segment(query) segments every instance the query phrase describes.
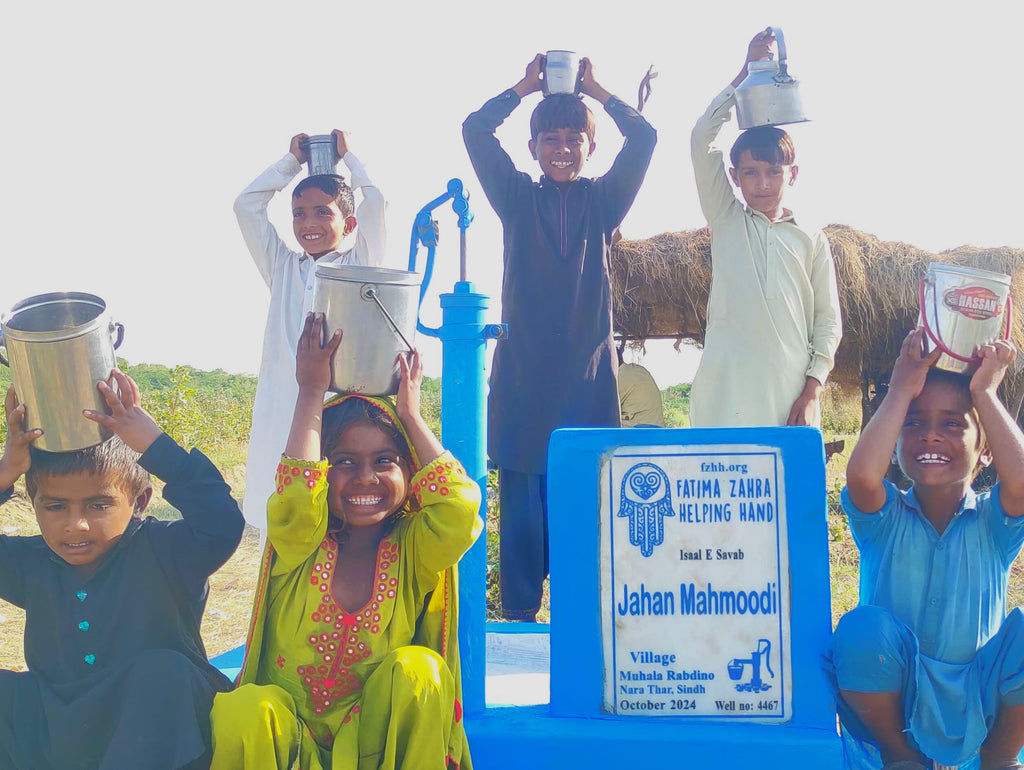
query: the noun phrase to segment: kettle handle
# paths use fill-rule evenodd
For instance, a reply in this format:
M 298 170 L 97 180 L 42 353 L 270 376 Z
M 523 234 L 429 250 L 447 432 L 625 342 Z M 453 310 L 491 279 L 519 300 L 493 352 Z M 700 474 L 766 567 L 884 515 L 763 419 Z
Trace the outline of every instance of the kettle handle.
M 783 33 L 780 27 L 769 27 L 768 29 L 771 31 L 775 38 L 778 50 L 779 62 L 779 75 L 785 78 L 788 78 L 787 63 L 787 53 Z

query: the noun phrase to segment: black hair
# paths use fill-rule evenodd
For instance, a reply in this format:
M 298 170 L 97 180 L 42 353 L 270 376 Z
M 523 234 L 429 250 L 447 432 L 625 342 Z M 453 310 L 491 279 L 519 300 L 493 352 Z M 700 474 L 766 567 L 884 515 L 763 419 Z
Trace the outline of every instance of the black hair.
M 323 411 L 321 430 L 321 452 L 323 457 L 329 458 L 343 430 L 350 425 L 361 422 L 369 423 L 383 431 L 392 441 L 398 449 L 399 454 L 411 476 L 414 470 L 412 451 L 406 438 L 389 413 L 366 399 L 358 397 L 350 397 L 338 404 L 330 406 Z M 328 522 L 328 532 L 337 542 L 345 537 L 345 522 L 331 515 Z M 406 511 L 407 506 L 389 517 L 385 528 L 389 530 Z
M 730 160 L 733 168 L 738 168 L 742 156 L 745 151 L 749 151 L 754 160 L 770 163 L 776 165 L 793 165 L 795 161 L 795 147 L 791 137 L 786 131 L 774 126 L 759 126 L 747 130 L 740 134 L 730 150 Z
M 44 476 L 63 476 L 81 473 L 88 473 L 95 476 L 110 476 L 113 483 L 125 493 L 133 503 L 151 486 L 150 474 L 138 464 L 139 454 L 130 448 L 116 435 L 98 445 L 70 452 L 48 452 L 30 446 L 31 466 L 25 476 L 26 491 L 30 499 L 34 499 L 38 491 L 38 478 Z M 136 510 L 134 515 L 140 515 L 142 511 Z
M 583 102 L 581 98 L 572 94 L 552 94 L 543 98 L 534 110 L 530 119 L 531 139 L 535 141 L 541 132 L 551 131 L 566 128 L 585 133 L 592 143 L 595 132 L 595 121 L 593 113 Z
M 300 181 L 293 190 L 293 200 L 310 188 L 314 188 L 331 197 L 338 206 L 343 217 L 347 218 L 354 215 L 355 210 L 354 193 L 341 176 L 332 174 L 322 174 L 310 176 Z

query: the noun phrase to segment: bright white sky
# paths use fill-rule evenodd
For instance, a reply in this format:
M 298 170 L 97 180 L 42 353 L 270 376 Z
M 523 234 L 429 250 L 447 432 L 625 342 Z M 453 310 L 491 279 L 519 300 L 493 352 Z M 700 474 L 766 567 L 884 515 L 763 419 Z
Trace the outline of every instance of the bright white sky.
M 1024 4 L 1016 0 L 928 3 L 893 0 L 705 3 L 703 9 L 657 1 L 548 3 L 435 0 L 430 4 L 379 0 L 338 3 L 181 1 L 170 3 L 56 1 L 5 5 L 0 43 L 4 111 L 0 134 L 5 156 L 0 208 L 0 238 L 5 250 L 0 286 L 0 312 L 29 295 L 54 290 L 90 291 L 102 296 L 127 333 L 119 354 L 131 361 L 252 373 L 257 370 L 268 295 L 237 232 L 231 201 L 248 182 L 286 151 L 291 135 L 344 129 L 389 201 L 389 266 L 405 268 L 413 216 L 455 176 L 465 181 L 477 219 L 469 231 L 469 278 L 492 299 L 492 320 L 499 320 L 501 245 L 499 224 L 476 183 L 461 140 L 461 121 L 488 98 L 515 83 L 534 54 L 552 48 L 571 48 L 592 59 L 599 82 L 634 104 L 638 81 L 651 63 L 660 74 L 645 115 L 659 131 L 659 143 L 644 186 L 622 230 L 629 239 L 702 226 L 688 154 L 689 129 L 710 100 L 738 72 L 750 36 L 770 23 L 785 31 L 791 73 L 798 78 L 810 122 L 792 128 L 802 172 L 786 203 L 806 222 L 835 222 L 935 251 L 962 245 L 1024 247 L 1019 191 L 1024 177 L 1024 90 L 1020 89 Z M 450 206 L 438 211 L 443 239 L 424 321 L 438 324 L 436 292 L 450 291 L 458 272 L 458 232 Z M 691 379 L 699 355 L 653 342 L 644 361 L 662 387 Z M 526 147 L 533 96 L 498 133 L 520 168 L 537 173 Z M 621 144 L 613 123 L 598 109 L 598 148 L 587 173 L 602 174 Z M 292 244 L 287 194 L 272 204 L 271 217 Z M 440 374 L 440 348 L 421 341 L 431 375 Z M 730 145 L 736 130 L 729 125 L 721 140 Z

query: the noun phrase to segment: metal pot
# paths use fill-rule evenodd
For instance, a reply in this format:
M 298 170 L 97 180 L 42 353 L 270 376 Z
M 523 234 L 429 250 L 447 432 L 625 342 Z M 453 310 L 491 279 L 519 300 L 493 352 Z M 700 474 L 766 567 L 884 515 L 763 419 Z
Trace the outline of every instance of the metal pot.
M 326 335 L 330 335 L 340 328 L 345 333 L 333 360 L 331 390 L 338 393 L 360 393 L 368 395 L 391 395 L 398 392 L 400 373 L 397 356 L 410 350 L 414 342 L 417 323 L 421 277 L 418 273 L 384 268 L 353 265 L 317 264 L 312 311 L 325 313 Z
M 579 94 L 579 57 L 575 52 L 564 50 L 549 50 L 545 56 L 545 63 L 543 75 L 543 91 L 545 95 L 560 94 Z
M 779 60 L 766 59 L 749 63 L 747 76 L 735 90 L 738 126 L 742 130 L 765 125 L 781 125 L 806 121 L 797 81 L 788 74 L 786 50 L 782 29 L 771 26 L 779 50 Z
M 106 428 L 85 418 L 81 413 L 84 408 L 105 412 L 106 406 L 96 386 L 99 380 L 106 379 L 116 364 L 115 351 L 123 339 L 123 326 L 108 319 L 105 301 L 95 295 L 78 292 L 55 292 L 30 297 L 14 305 L 0 322 L 0 363 L 10 367 L 17 397 L 26 407 L 25 428 L 30 429 L 41 428 L 45 433 L 33 443 L 38 449 L 54 452 L 73 451 L 102 443 L 112 435 Z
M 326 135 L 312 135 L 302 143 L 302 147 L 305 151 L 308 159 L 307 164 L 309 176 L 320 175 L 338 175 L 337 166 L 340 160 L 337 151 L 337 140 L 333 134 Z

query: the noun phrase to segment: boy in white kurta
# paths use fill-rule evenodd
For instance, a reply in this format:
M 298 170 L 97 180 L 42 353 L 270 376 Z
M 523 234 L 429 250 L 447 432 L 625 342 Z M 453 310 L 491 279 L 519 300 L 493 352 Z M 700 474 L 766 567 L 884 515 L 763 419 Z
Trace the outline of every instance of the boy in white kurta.
M 841 335 L 840 311 L 834 264 L 823 232 L 803 230 L 782 203 L 783 192 L 797 177 L 792 141 L 786 132 L 769 125 L 743 132 L 730 152 L 732 165 L 727 176 L 721 151 L 711 145 L 729 116 L 736 88 L 746 76 L 746 63 L 767 57 L 775 37 L 767 30 L 752 39 L 743 71 L 712 103 L 694 127 L 691 138 L 691 152 L 701 206 L 712 233 L 712 279 L 704 350 L 690 393 L 690 423 L 695 427 L 820 424 L 819 393 L 832 366 Z M 729 175 L 741 191 L 745 204 L 732 191 Z
M 244 239 L 258 270 L 271 292 L 249 442 L 243 512 L 247 522 L 262 529 L 266 526 L 267 501 L 275 487 L 275 474 L 287 437 L 297 392 L 295 377 L 295 350 L 307 315 L 312 306 L 316 262 L 377 266 L 383 264 L 386 242 L 384 197 L 370 179 L 362 163 L 349 151 L 346 133 L 335 130 L 338 154 L 349 171 L 349 184 L 337 184 L 338 177 L 318 177 L 323 184 L 300 189 L 314 176 L 300 182 L 292 199 L 294 235 L 304 250 L 295 252 L 284 243 L 267 217 L 267 206 L 274 195 L 289 185 L 307 160 L 304 143 L 309 137 L 303 133 L 292 138 L 289 152 L 259 176 L 237 198 L 233 207 Z M 346 251 L 339 250 L 343 239 L 356 227 L 356 243 Z M 355 211 L 353 192 L 358 189 L 363 199 Z

